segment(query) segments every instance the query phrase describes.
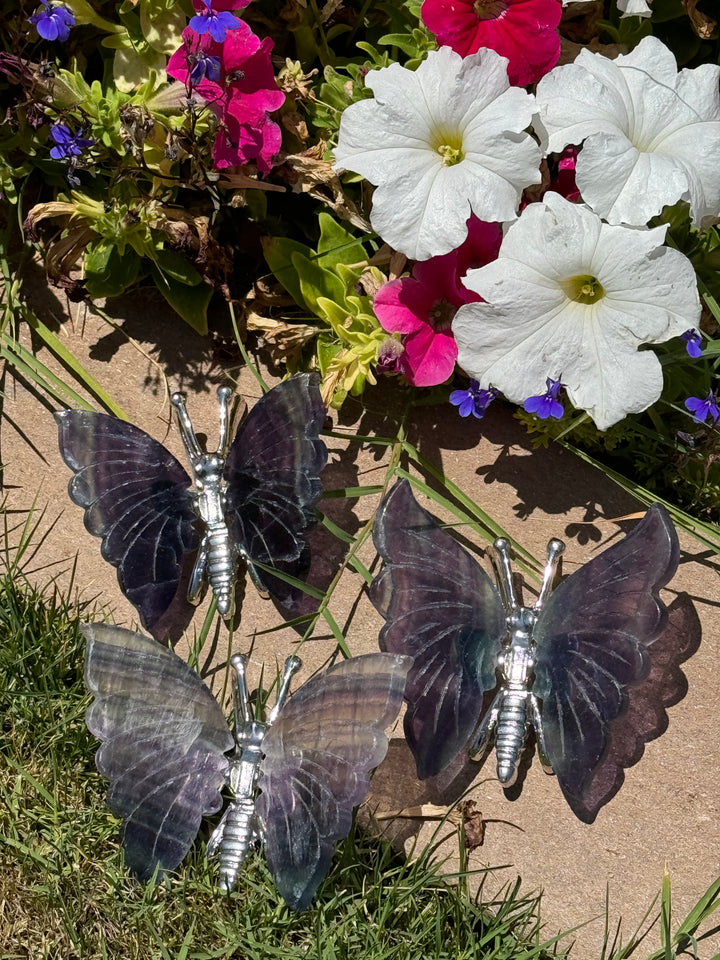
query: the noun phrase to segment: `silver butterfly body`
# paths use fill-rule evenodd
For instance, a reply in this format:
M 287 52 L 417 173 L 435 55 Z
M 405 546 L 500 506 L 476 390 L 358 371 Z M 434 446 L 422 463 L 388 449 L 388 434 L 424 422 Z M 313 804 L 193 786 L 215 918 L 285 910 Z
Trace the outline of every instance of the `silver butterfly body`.
M 192 604 L 199 601 L 206 578 L 216 599 L 221 616 L 228 617 L 232 609 L 234 569 L 240 551 L 232 547 L 229 530 L 225 518 L 227 505 L 226 494 L 227 484 L 224 478 L 225 463 L 230 445 L 229 424 L 232 414 L 228 404 L 233 391 L 222 386 L 218 391 L 220 421 L 218 450 L 210 454 L 202 452 L 187 412 L 183 396 L 178 393 L 173 394 L 171 401 L 176 411 L 181 437 L 190 462 L 195 488 L 195 510 L 204 524 L 204 532 L 194 565 L 188 589 L 188 599 Z
M 265 723 L 255 720 L 250 705 L 245 670 L 245 657 L 236 656 L 230 661 L 236 672 L 234 691 L 234 735 L 236 748 L 229 758 L 228 785 L 232 798 L 220 822 L 209 838 L 206 850 L 208 856 L 218 856 L 218 886 L 228 892 L 235 886 L 240 868 L 253 844 L 264 840 L 265 834 L 264 828 L 255 812 L 255 799 L 257 795 L 257 781 L 263 754 L 263 744 L 267 730 L 276 718 L 287 698 L 292 677 L 303 665 L 299 658 L 292 656 L 286 660 L 277 700 Z
M 538 600 L 532 608 L 520 605 L 516 596 L 510 564 L 509 544 L 503 537 L 494 542 L 498 585 L 507 615 L 507 634 L 497 664 L 500 675 L 500 686 L 474 737 L 470 751 L 477 758 L 485 753 L 494 734 L 498 778 L 505 788 L 511 786 L 516 780 L 521 755 L 529 726 L 534 726 L 540 762 L 547 773 L 553 773 L 552 765 L 547 755 L 540 706 L 532 689 L 535 661 L 535 647 L 533 632 L 541 608 L 550 591 L 564 546 L 562 541 L 554 539 L 548 543 L 548 559 Z

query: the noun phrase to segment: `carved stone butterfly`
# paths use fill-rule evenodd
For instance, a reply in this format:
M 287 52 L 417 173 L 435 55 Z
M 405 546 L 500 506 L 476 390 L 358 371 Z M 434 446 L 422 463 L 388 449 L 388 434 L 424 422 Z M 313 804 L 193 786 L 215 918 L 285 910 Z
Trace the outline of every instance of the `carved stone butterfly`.
M 394 721 L 401 707 L 410 658 L 381 652 L 346 660 L 313 678 L 287 700 L 291 677 L 302 664 L 296 656 L 287 660 L 276 704 L 264 724 L 252 718 L 242 657 L 232 658 L 237 677 L 233 735 L 216 700 L 199 675 L 170 649 L 141 634 L 105 624 L 85 624 L 82 629 L 87 640 L 85 682 L 94 699 L 87 712 L 87 727 L 103 742 L 95 757 L 98 770 L 111 781 L 106 802 L 123 821 L 122 839 L 127 865 L 141 881 L 178 867 L 194 842 L 203 817 L 218 811 L 224 802 L 220 792 L 228 786 L 231 801 L 206 850 L 219 856 L 219 886 L 230 891 L 251 843 L 261 839 L 278 891 L 292 908 L 305 910 L 330 866 L 334 842 L 349 834 L 353 809 L 368 793 L 370 771 L 383 760 L 389 743 L 384 730 Z
M 187 600 L 198 601 L 207 578 L 224 617 L 231 613 L 237 561 L 245 558 L 254 581 L 286 607 L 293 608 L 297 595 L 287 582 L 255 567 L 255 563 L 266 564 L 295 577 L 302 577 L 310 566 L 306 534 L 315 520 L 315 507 L 323 491 L 319 475 L 327 460 L 327 449 L 318 436 L 326 416 L 315 374 L 298 374 L 270 390 L 253 406 L 230 443 L 230 389 L 220 387 L 220 435 L 218 451 L 207 455 L 199 446 L 180 394 L 173 396 L 182 438 L 192 467 L 193 479 L 165 447 L 134 425 L 102 413 L 66 409 L 57 414 L 60 452 L 74 474 L 69 485 L 70 498 L 85 509 L 85 527 L 102 540 L 102 556 L 117 568 L 121 589 L 138 611 L 143 625 L 157 638 L 166 635 L 175 612 Z
M 689 655 L 685 640 L 676 637 L 658 592 L 675 574 L 679 558 L 678 538 L 664 508 L 656 503 L 626 538 L 604 551 L 551 590 L 563 542 L 551 541 L 541 594 L 533 607 L 521 606 L 514 593 L 507 540 L 496 541 L 499 592 L 477 562 L 414 499 L 408 481 L 401 481 L 388 493 L 375 519 L 374 542 L 386 564 L 370 588 L 371 600 L 387 621 L 380 634 L 381 649 L 414 657 L 406 689 L 405 731 L 421 780 L 438 774 L 469 745 L 471 754 L 483 755 L 494 733 L 498 778 L 508 787 L 515 779 L 528 725 L 535 727 L 539 758 L 548 772 L 554 772 L 569 804 L 579 819 L 590 823 L 621 786 L 625 768 L 640 760 L 645 743 L 662 732 L 667 724 L 666 706 L 683 696 L 687 684 L 677 664 Z M 484 694 L 497 687 L 497 694 L 481 721 Z

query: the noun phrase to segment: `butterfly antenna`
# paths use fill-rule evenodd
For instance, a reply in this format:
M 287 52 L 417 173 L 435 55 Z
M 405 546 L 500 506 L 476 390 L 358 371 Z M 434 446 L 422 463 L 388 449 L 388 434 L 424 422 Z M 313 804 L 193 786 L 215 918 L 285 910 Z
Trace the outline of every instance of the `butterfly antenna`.
M 253 722 L 254 716 L 251 708 L 246 676 L 246 657 L 242 655 L 234 655 L 230 662 L 236 673 L 236 682 L 233 689 L 234 711 L 234 724 L 236 739 L 240 737 L 243 729 Z
M 504 538 L 497 538 L 493 545 L 495 553 L 495 562 L 498 585 L 507 611 L 514 613 L 519 611 L 520 607 L 514 587 L 513 576 L 510 558 L 510 545 L 508 540 Z
M 285 662 L 284 669 L 276 702 L 269 714 L 267 718 L 267 725 L 271 724 L 275 721 L 285 702 L 288 696 L 293 675 L 301 668 L 302 662 L 300 658 L 294 655 L 287 658 Z
M 203 452 L 197 440 L 192 424 L 188 415 L 185 403 L 185 399 L 181 393 L 174 393 L 171 397 L 171 402 L 175 409 L 182 442 L 193 467 L 203 459 Z
M 534 612 L 539 611 L 547 599 L 552 589 L 553 583 L 556 576 L 560 558 L 565 548 L 564 542 L 558 539 L 552 539 L 548 542 L 547 551 L 547 562 L 543 574 L 543 580 L 540 592 L 536 602 L 533 607 Z
M 230 433 L 230 424 L 232 420 L 235 401 L 231 402 L 233 395 L 232 389 L 228 387 L 220 386 L 217 392 L 219 407 L 219 436 L 217 454 L 218 457 L 224 460 L 228 454 L 231 440 Z

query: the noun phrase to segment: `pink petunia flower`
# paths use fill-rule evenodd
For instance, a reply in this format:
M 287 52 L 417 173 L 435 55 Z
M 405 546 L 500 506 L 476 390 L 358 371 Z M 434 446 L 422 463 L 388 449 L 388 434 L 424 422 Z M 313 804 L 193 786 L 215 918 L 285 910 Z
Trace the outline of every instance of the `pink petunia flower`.
M 167 74 L 182 82 L 196 94 L 203 98 L 220 119 L 220 126 L 213 150 L 213 162 L 218 169 L 254 161 L 260 171 L 266 174 L 272 167 L 272 162 L 281 145 L 281 129 L 269 116 L 270 112 L 279 109 L 285 101 L 285 94 L 277 87 L 270 58 L 273 43 L 270 38 L 259 39 L 244 21 L 238 21 L 240 27 L 227 33 L 224 43 L 218 43 L 207 33 L 201 36 L 187 28 L 183 34 L 184 45 L 169 59 Z M 219 70 L 197 70 L 198 58 L 219 62 Z
M 580 192 L 577 187 L 575 176 L 578 148 L 574 146 L 570 146 L 564 149 L 558 161 L 558 170 L 557 177 L 551 182 L 549 189 L 560 194 L 572 202 L 578 202 L 580 198 Z
M 560 39 L 557 29 L 562 13 L 562 0 L 425 0 L 421 12 L 424 24 L 436 35 L 439 45 L 447 45 L 464 57 L 483 47 L 492 48 L 508 60 L 508 77 L 512 85 L 524 86 L 538 80 L 554 67 L 560 56 Z
M 468 220 L 468 237 L 461 246 L 447 254 L 416 263 L 410 277 L 390 281 L 381 287 L 374 299 L 374 310 L 383 328 L 388 332 L 404 334 L 403 343 L 404 351 L 397 359 L 397 368 L 412 386 L 430 386 L 442 383 L 452 375 L 458 351 L 451 329 L 452 320 L 460 305 L 481 300 L 479 296 L 463 286 L 461 279 L 471 268 L 487 264 L 497 257 L 502 236 L 499 224 L 484 222 L 473 216 Z

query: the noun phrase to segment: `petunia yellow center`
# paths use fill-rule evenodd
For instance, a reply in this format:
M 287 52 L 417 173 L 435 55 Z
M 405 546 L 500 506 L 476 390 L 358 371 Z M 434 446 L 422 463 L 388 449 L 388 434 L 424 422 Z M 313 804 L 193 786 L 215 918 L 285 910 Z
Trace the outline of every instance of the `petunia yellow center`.
M 428 319 L 433 329 L 437 332 L 443 331 L 449 329 L 456 312 L 458 308 L 442 297 L 441 298 L 433 304 L 428 313 Z
M 589 275 L 579 275 L 567 279 L 562 284 L 563 289 L 568 298 L 578 303 L 588 305 L 592 305 L 600 301 L 605 293 L 604 288 L 596 277 Z
M 454 146 L 451 144 L 440 144 L 437 148 L 437 152 L 441 155 L 443 165 L 450 166 L 460 163 L 464 158 L 464 154 L 461 146 Z
M 473 6 L 474 11 L 479 21 L 497 19 L 504 13 L 508 6 L 507 0 L 476 0 Z
M 439 125 L 431 131 L 429 145 L 439 156 L 444 166 L 453 166 L 464 160 L 463 140 L 462 131 L 451 125 Z

